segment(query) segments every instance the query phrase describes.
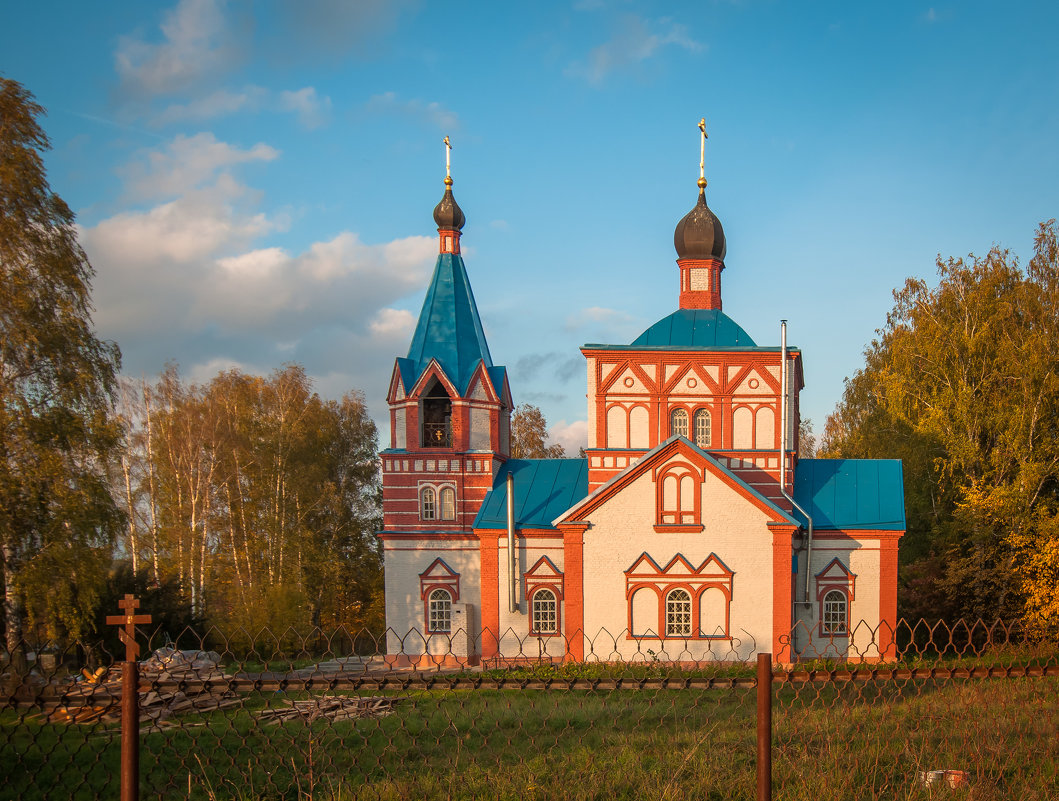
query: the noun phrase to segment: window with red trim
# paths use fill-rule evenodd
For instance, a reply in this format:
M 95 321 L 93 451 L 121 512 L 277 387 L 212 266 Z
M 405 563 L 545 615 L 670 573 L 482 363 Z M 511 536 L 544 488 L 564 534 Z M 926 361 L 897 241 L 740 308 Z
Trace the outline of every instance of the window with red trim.
M 830 561 L 826 567 L 816 574 L 817 594 L 819 609 L 819 632 L 824 637 L 847 636 L 849 631 L 851 605 L 855 596 L 856 576 L 836 557 Z
M 845 593 L 841 590 L 834 589 L 827 592 L 823 597 L 821 611 L 821 629 L 823 634 L 833 636 L 848 634 L 848 601 Z
M 432 590 L 428 599 L 427 621 L 429 633 L 449 633 L 451 629 L 452 596 L 448 590 L 441 588 Z
M 555 593 L 549 589 L 543 588 L 537 590 L 531 597 L 531 634 L 552 635 L 558 633 L 558 600 Z
M 656 477 L 657 495 L 657 525 L 666 527 L 681 526 L 700 527 L 700 478 L 697 470 L 688 465 L 679 463 L 666 466 Z
M 709 411 L 705 409 L 700 409 L 695 411 L 693 418 L 693 427 L 694 441 L 696 445 L 702 448 L 708 448 L 711 444 L 711 416 Z
M 687 438 L 689 433 L 688 426 L 688 414 L 686 410 L 682 408 L 675 408 L 670 413 L 670 436 L 681 436 Z
M 644 552 L 625 573 L 629 638 L 717 640 L 730 638 L 730 611 L 734 574 L 715 554 L 711 554 L 697 568 L 679 553 L 663 567 Z
M 681 587 L 670 591 L 666 596 L 665 621 L 665 633 L 667 637 L 692 637 L 692 599 L 690 594 Z

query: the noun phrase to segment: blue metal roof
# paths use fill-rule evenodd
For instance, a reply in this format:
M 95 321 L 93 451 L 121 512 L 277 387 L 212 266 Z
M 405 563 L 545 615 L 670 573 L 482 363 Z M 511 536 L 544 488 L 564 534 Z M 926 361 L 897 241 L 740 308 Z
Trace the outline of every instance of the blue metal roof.
M 436 359 L 448 377 L 462 394 L 479 362 L 484 360 L 486 368 L 493 367 L 488 347 L 463 260 L 459 254 L 444 253 L 439 255 L 407 356 L 410 364 L 401 367 L 402 377 L 406 384 L 406 391 L 420 377 L 432 358 Z M 409 382 L 406 377 L 406 373 L 415 377 Z
M 755 343 L 741 327 L 720 310 L 696 309 L 680 309 L 655 323 L 633 341 L 632 346 L 686 348 L 755 347 Z
M 494 389 L 498 396 L 503 400 L 503 390 L 506 371 L 506 367 L 502 366 L 494 366 L 487 369 L 488 373 Z
M 798 462 L 795 473 L 793 498 L 812 516 L 815 529 L 867 529 L 902 530 L 906 528 L 905 517 L 902 464 L 900 460 L 834 459 L 803 459 Z
M 485 498 L 474 523 L 475 528 L 507 528 L 507 498 L 506 483 L 508 472 L 514 475 L 514 515 L 516 528 L 554 528 L 551 522 L 588 494 L 588 471 L 586 459 L 528 459 L 507 461 L 497 473 L 492 488 Z

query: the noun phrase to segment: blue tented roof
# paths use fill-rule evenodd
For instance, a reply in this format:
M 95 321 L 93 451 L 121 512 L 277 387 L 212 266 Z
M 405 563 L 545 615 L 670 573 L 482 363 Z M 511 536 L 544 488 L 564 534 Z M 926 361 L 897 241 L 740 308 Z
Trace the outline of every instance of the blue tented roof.
M 742 347 L 756 347 L 755 343 L 741 327 L 720 310 L 706 309 L 680 309 L 655 323 L 632 342 L 633 347 L 709 348 Z
M 439 255 L 407 356 L 408 364 L 399 364 L 407 391 L 422 374 L 432 359 L 436 359 L 445 373 L 463 394 L 472 375 L 481 360 L 488 369 L 493 366 L 482 326 L 462 257 L 458 254 L 444 253 Z M 406 376 L 414 376 L 410 382 Z
M 514 459 L 506 462 L 498 471 L 492 488 L 485 498 L 474 523 L 475 528 L 507 528 L 507 496 L 506 483 L 508 472 L 514 476 L 514 515 L 516 528 L 554 528 L 551 522 L 588 494 L 588 471 L 586 459 Z
M 902 464 L 900 460 L 834 459 L 800 459 L 796 466 L 793 497 L 812 517 L 815 529 L 863 529 L 904 530 L 906 526 L 904 505 Z

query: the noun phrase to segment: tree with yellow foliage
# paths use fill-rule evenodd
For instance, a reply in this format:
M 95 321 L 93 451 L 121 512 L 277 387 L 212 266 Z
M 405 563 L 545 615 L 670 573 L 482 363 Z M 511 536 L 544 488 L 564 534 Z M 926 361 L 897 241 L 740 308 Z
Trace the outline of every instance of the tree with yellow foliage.
M 1020 618 L 1037 633 L 1059 629 L 1059 300 L 1059 253 L 1055 220 L 1040 225 L 1035 240 L 1035 254 L 1025 270 L 1009 252 L 995 247 L 984 258 L 938 260 L 938 285 L 932 288 L 923 279 L 910 279 L 895 295 L 895 306 L 865 354 L 866 364 L 847 383 L 842 401 L 827 421 L 822 444 L 823 454 L 850 457 L 899 457 L 905 462 L 908 533 L 902 544 L 901 613 L 915 617 Z

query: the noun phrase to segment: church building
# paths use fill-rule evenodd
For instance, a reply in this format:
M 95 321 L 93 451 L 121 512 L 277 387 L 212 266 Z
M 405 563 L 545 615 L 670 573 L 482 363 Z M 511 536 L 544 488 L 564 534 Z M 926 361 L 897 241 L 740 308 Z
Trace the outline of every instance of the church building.
M 422 664 L 500 664 L 525 660 L 746 660 L 769 651 L 779 663 L 820 656 L 876 660 L 894 655 L 898 541 L 906 529 L 900 460 L 811 459 L 798 457 L 799 393 L 803 386 L 802 353 L 786 344 L 786 325 L 778 326 L 780 345 L 759 345 L 721 309 L 726 243 L 722 225 L 707 203 L 701 168 L 696 205 L 675 227 L 677 308 L 627 344 L 586 344 L 588 441 L 584 458 L 512 459 L 509 422 L 514 405 L 506 369 L 492 360 L 459 245 L 466 217 L 453 196 L 451 176 L 434 212 L 440 251 L 408 353 L 396 359 L 387 396 L 390 413 L 389 447 L 382 451 L 387 652 L 395 659 Z

